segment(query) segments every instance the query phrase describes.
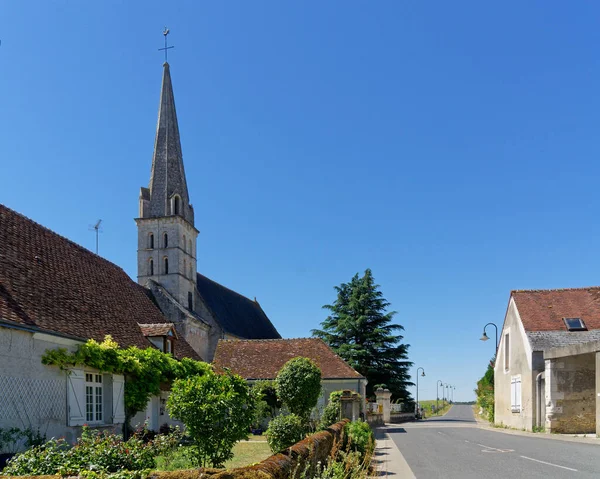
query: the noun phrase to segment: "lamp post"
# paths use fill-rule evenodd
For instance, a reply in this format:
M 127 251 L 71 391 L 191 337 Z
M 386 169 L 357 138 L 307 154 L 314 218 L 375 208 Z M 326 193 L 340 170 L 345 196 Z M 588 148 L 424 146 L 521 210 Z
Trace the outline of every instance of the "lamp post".
M 436 412 L 440 411 L 439 410 L 439 403 L 438 405 L 439 397 L 439 386 L 442 385 L 442 393 L 443 391 L 443 382 L 440 380 L 439 379 L 436 383 Z
M 417 412 L 416 413 L 417 419 L 418 419 L 420 415 L 419 400 L 419 370 L 422 370 L 422 375 L 424 378 L 425 374 L 424 370 L 422 367 L 418 367 L 420 368 L 417 368 L 417 374 L 416 379 L 417 377 L 416 386 L 416 408 Z
M 446 389 L 446 396 L 447 402 L 450 402 L 449 390 L 450 386 L 451 385 L 447 384 L 445 385 Z
M 454 401 L 454 390 L 456 389 L 453 385 L 452 390 L 452 404 Z
M 490 322 L 485 325 L 483 331 L 483 336 L 479 339 L 486 342 L 489 338 L 486 333 L 486 328 L 491 325 L 495 327 L 495 333 L 496 331 L 495 339 L 496 337 L 495 346 L 497 351 L 498 345 L 498 329 L 496 324 Z

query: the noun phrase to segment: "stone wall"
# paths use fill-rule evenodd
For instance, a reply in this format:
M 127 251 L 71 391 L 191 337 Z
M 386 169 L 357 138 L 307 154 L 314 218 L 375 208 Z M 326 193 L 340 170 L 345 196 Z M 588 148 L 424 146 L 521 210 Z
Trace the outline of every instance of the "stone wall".
M 546 360 L 546 428 L 549 432 L 558 433 L 568 433 L 579 434 L 596 432 L 596 395 L 595 372 L 595 353 L 590 353 L 550 360 Z

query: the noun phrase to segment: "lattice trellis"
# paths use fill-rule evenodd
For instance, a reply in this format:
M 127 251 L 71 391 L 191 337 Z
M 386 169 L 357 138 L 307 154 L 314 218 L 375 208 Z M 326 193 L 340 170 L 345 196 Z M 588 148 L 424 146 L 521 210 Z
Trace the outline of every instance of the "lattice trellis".
M 18 420 L 26 425 L 30 422 L 37 423 L 53 419 L 64 419 L 66 412 L 66 388 L 65 381 L 54 379 L 38 379 L 4 376 L 0 376 L 0 424 L 4 421 L 13 421 Z

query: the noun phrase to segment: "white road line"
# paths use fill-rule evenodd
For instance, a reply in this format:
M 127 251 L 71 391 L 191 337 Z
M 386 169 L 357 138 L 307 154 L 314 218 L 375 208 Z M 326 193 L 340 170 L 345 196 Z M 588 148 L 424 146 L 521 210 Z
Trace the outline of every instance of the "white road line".
M 486 449 L 499 451 L 500 452 L 505 452 L 506 450 L 501 449 L 492 447 L 477 443 L 477 445 Z
M 536 462 L 563 469 L 575 472 L 579 472 L 577 471 L 579 470 L 559 465 L 544 461 L 540 460 L 539 460 L 525 456 L 519 456 L 522 458 L 530 460 Z

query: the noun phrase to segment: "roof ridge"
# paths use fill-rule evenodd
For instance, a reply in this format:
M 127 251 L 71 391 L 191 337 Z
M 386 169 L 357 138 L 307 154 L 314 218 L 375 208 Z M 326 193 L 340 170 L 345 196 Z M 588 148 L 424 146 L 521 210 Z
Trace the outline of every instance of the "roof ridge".
M 250 298 L 216 281 L 198 272 L 197 271 L 197 276 L 201 276 L 207 280 L 243 298 L 254 304 L 258 305 L 258 302 L 253 300 Z
M 4 209 L 9 213 L 13 214 L 36 226 L 57 237 L 67 242 L 86 253 L 90 254 L 94 257 L 123 272 L 132 281 L 123 268 L 103 257 L 97 254 L 91 250 L 60 234 L 43 225 L 19 212 L 16 211 L 1 203 L 0 204 L 0 212 Z
M 312 340 L 322 341 L 325 342 L 321 338 L 315 337 L 302 337 L 300 338 L 278 338 L 256 339 L 221 339 L 218 341 L 227 342 L 265 342 L 286 341 Z
M 580 291 L 592 289 L 600 289 L 600 286 L 586 286 L 584 287 L 558 288 L 540 289 L 523 289 L 511 290 L 511 294 L 518 293 L 546 292 L 575 291 Z

